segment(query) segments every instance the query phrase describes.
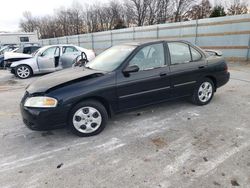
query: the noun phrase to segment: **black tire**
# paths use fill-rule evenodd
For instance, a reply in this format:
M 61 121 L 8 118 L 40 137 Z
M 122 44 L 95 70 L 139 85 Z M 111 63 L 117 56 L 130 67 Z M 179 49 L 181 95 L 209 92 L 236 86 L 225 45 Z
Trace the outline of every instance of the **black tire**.
M 215 88 L 214 84 L 212 80 L 208 78 L 205 78 L 201 80 L 197 85 L 195 89 L 191 98 L 191 102 L 196 105 L 200 106 L 208 104 L 212 99 L 214 95 L 215 89 Z M 211 88 L 212 86 L 211 96 L 206 100 L 204 100 L 202 101 L 199 96 L 201 92 L 199 92 L 199 89 L 203 86 L 204 86 L 205 83 L 210 83 Z
M 21 79 L 25 79 L 29 78 L 32 74 L 32 71 L 30 67 L 26 65 L 20 65 L 16 67 L 15 70 L 15 76 Z M 22 75 L 22 74 L 19 73 L 19 69 L 20 71 L 21 69 L 26 70 L 26 73 Z
M 87 137 L 96 135 L 102 132 L 104 129 L 107 123 L 108 119 L 108 114 L 106 109 L 100 102 L 93 100 L 88 100 L 81 102 L 74 107 L 71 111 L 69 115 L 68 124 L 69 128 L 73 134 L 74 134 L 80 137 Z M 100 113 L 101 117 L 101 123 L 98 128 L 94 131 L 89 133 L 83 132 L 81 132 L 74 126 L 73 119 L 78 111 L 86 107 L 90 107 L 97 110 Z M 84 121 L 86 120 L 81 119 L 80 121 Z M 85 131 L 83 128 L 82 131 Z M 92 128 L 92 124 L 91 122 L 91 126 Z M 92 120 L 94 117 L 93 115 Z M 86 127 L 84 124 L 83 127 L 84 125 L 86 129 Z

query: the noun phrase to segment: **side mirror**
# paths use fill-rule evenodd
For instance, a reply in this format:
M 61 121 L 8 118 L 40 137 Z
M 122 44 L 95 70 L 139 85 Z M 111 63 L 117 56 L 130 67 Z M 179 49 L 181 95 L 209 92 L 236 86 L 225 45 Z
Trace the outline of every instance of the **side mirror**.
M 43 57 L 43 52 L 42 54 L 41 52 L 37 54 L 37 56 L 42 57 Z
M 127 75 L 130 73 L 137 72 L 139 71 L 139 67 L 136 65 L 132 65 L 134 66 L 129 66 L 124 69 L 123 72 L 126 76 Z

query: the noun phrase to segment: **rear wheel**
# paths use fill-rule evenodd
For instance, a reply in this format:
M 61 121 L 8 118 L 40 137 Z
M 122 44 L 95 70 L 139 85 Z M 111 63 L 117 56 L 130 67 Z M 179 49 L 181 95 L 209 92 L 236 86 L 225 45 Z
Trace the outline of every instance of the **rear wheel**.
M 16 68 L 15 73 L 15 74 L 18 78 L 25 79 L 30 77 L 32 73 L 32 71 L 30 67 L 26 65 L 20 65 Z
M 194 92 L 191 99 L 192 99 L 192 102 L 197 105 L 205 105 L 209 103 L 212 99 L 213 98 L 215 89 L 214 84 L 212 80 L 208 78 L 205 78 L 199 83 L 194 91 Z
M 108 119 L 108 115 L 106 110 L 104 106 L 100 103 L 96 101 L 92 100 L 88 100 L 80 103 L 74 107 L 70 113 L 69 122 L 69 126 L 72 132 L 77 135 L 81 137 L 84 137 L 96 135 L 103 131 L 106 125 Z

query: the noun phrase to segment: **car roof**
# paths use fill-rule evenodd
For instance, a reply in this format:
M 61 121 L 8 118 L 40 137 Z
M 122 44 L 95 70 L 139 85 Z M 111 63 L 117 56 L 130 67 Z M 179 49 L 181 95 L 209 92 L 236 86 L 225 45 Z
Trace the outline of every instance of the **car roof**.
M 184 40 L 180 40 L 176 39 L 177 40 L 161 40 L 157 39 L 159 40 L 155 39 L 157 40 L 141 40 L 125 43 L 123 43 L 123 45 L 127 45 L 138 46 L 142 45 L 147 44 L 158 42 L 182 42 L 189 43 L 189 42 Z
M 76 46 L 71 44 L 55 44 L 55 45 L 47 45 L 46 47 L 54 47 L 54 46 L 62 47 L 62 46 Z M 45 46 L 44 46 L 45 47 Z

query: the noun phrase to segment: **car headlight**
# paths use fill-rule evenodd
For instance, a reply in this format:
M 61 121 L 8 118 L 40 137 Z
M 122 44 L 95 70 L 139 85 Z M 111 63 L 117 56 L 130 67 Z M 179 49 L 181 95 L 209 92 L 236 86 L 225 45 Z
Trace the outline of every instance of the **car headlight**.
M 24 106 L 27 107 L 45 108 L 51 108 L 56 107 L 58 102 L 57 101 L 56 99 L 49 97 L 30 97 L 32 98 L 28 98 L 25 102 Z

